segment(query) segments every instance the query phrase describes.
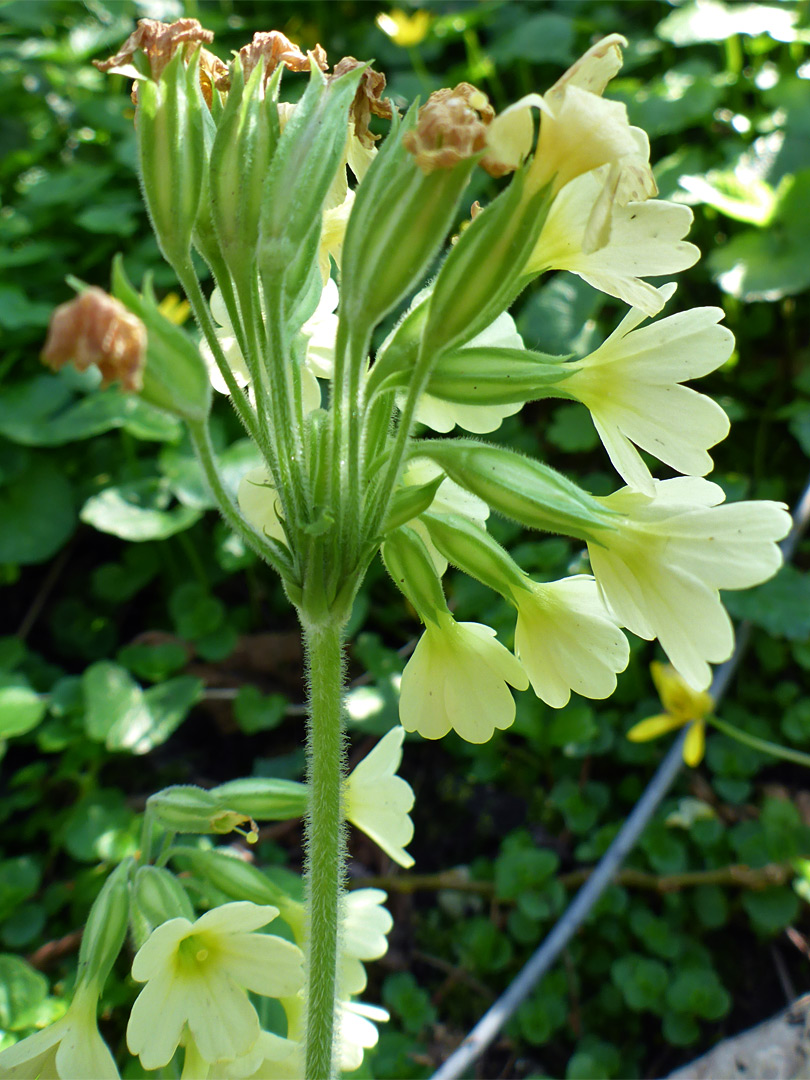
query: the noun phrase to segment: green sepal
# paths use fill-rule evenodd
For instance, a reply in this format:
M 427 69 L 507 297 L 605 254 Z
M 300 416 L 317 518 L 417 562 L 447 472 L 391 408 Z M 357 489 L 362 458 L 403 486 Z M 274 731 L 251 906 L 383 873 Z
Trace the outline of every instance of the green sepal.
M 233 809 L 258 820 L 289 820 L 303 816 L 306 811 L 308 792 L 306 785 L 298 782 L 274 778 L 243 778 L 228 782 L 211 789 L 211 794 Z
M 155 820 L 167 830 L 178 833 L 199 834 L 224 834 L 250 821 L 250 816 L 243 813 L 212 791 L 189 785 L 176 785 L 153 794 L 147 801 L 147 808 L 155 815 Z
M 257 258 L 260 273 L 274 281 L 287 275 L 296 260 L 302 240 L 309 237 L 315 221 L 320 223 L 324 200 L 343 158 L 348 130 L 348 110 L 365 68 L 358 68 L 337 78 L 327 79 L 313 62 L 309 84 L 280 136 L 264 188 L 260 220 Z
M 560 473 L 548 466 L 501 447 L 465 439 L 419 441 L 413 445 L 413 456 L 427 457 L 439 464 L 449 477 L 466 489 L 484 500 L 495 511 L 530 528 L 564 534 L 586 541 L 595 541 L 602 530 L 613 528 L 612 521 L 619 516 Z
M 433 396 L 458 403 L 488 405 L 517 403 L 551 397 L 570 397 L 561 388 L 575 369 L 566 363 L 570 356 L 555 356 L 528 350 L 487 347 L 467 347 L 441 354 L 431 373 L 426 391 Z
M 296 903 L 287 893 L 255 867 L 238 858 L 227 855 L 217 851 L 178 846 L 172 849 L 173 857 L 181 867 L 187 868 L 233 900 L 245 900 L 261 905 L 272 905 L 283 911 Z
M 387 535 L 381 549 L 384 563 L 395 584 L 410 602 L 423 622 L 438 621 L 437 617 L 449 613 L 440 579 L 430 555 L 422 539 L 414 530 L 404 526 Z
M 122 258 L 119 254 L 113 261 L 112 294 L 145 323 L 147 334 L 147 355 L 140 396 L 151 404 L 189 420 L 199 422 L 207 420 L 211 407 L 212 390 L 207 369 L 197 346 L 181 328 L 169 320 L 160 312 L 149 279 L 145 281 L 143 295 L 139 294 L 126 277 Z
M 508 187 L 463 230 L 436 277 L 432 293 L 428 321 L 424 335 L 424 347 L 430 355 L 459 346 L 472 339 L 510 306 L 525 284 L 523 268 L 543 225 L 550 203 L 547 188 L 527 197 L 525 190 L 525 168 L 515 173 Z
M 425 291 L 422 299 L 417 298 L 414 304 L 397 325 L 381 348 L 366 382 L 366 394 L 369 400 L 377 395 L 407 386 L 419 354 L 421 339 L 427 319 L 429 308 L 429 292 Z
M 126 938 L 130 908 L 130 873 L 135 861 L 129 858 L 121 862 L 108 877 L 91 908 L 83 934 L 79 953 L 78 974 L 80 983 L 93 983 L 101 990 Z
M 394 493 L 383 528 L 384 533 L 388 533 L 404 525 L 427 510 L 432 503 L 438 489 L 445 477 L 441 474 L 425 484 L 415 485 L 401 485 Z
M 458 205 L 478 157 L 465 159 L 450 169 L 437 169 L 426 175 L 417 165 L 414 157 L 402 144 L 402 137 L 417 123 L 415 105 L 400 125 L 395 119 L 385 142 L 358 188 L 342 249 L 341 262 L 342 278 L 341 311 L 359 337 L 368 333 L 421 282 L 440 249 L 455 219 Z
M 186 66 L 183 49 L 179 49 L 156 82 L 149 79 L 139 81 L 136 125 L 141 178 L 148 211 L 161 251 L 172 266 L 184 266 L 188 262 L 192 235 L 207 171 L 207 154 L 203 114 L 207 109 L 199 84 L 199 48 L 195 52 Z
M 134 924 L 139 928 L 139 936 L 150 933 L 158 926 L 171 919 L 184 918 L 193 923 L 196 917 L 193 906 L 185 890 L 172 872 L 165 868 L 147 865 L 140 867 L 136 873 L 133 884 L 133 905 L 135 915 Z
M 231 85 L 212 149 L 209 167 L 209 190 L 213 220 L 220 250 L 232 277 L 243 289 L 251 286 L 254 279 L 253 267 L 265 186 L 271 161 L 280 137 L 278 110 L 272 93 L 265 95 L 263 91 L 264 64 L 256 65 L 246 84 L 238 56 L 231 65 Z
M 526 588 L 527 575 L 500 544 L 478 523 L 462 515 L 425 513 L 422 519 L 436 548 L 450 563 L 508 599 L 512 598 L 515 592 Z

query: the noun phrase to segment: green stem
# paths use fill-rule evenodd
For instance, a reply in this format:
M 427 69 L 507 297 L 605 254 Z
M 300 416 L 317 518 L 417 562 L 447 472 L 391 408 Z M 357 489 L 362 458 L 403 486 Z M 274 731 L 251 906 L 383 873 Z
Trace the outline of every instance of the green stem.
M 308 762 L 309 803 L 306 821 L 306 852 L 305 875 L 308 903 L 306 1080 L 331 1080 L 335 1075 L 335 1032 L 339 917 L 345 870 L 345 832 L 343 823 L 342 788 L 345 755 L 342 715 L 343 661 L 341 620 L 335 618 L 310 624 L 301 613 L 309 685 Z
M 758 751 L 805 766 L 810 768 L 810 755 L 754 736 L 720 720 L 715 716 L 706 717 L 706 721 L 724 734 Z
M 175 266 L 174 268 L 188 299 L 197 322 L 204 335 L 226 384 L 234 407 L 248 433 L 260 447 L 264 451 L 266 440 L 262 439 L 255 414 L 242 388 L 237 384 L 220 344 L 207 302 L 192 266 L 187 267 Z
M 282 544 L 270 537 L 261 535 L 251 528 L 242 517 L 230 494 L 224 486 L 217 464 L 207 424 L 203 422 L 189 422 L 188 426 L 191 439 L 207 480 L 225 520 L 234 532 L 239 536 L 266 561 L 288 582 L 295 581 L 298 577 L 291 554 Z

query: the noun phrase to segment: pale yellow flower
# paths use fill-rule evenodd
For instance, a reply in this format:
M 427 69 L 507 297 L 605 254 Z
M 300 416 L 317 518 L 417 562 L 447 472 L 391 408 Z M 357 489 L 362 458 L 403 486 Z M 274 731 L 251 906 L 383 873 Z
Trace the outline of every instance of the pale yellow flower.
M 414 829 L 409 813 L 414 805 L 415 797 L 411 786 L 396 774 L 402 759 L 404 729 L 397 725 L 383 737 L 365 758 L 356 765 L 345 783 L 345 813 L 347 820 L 368 835 L 392 859 L 405 868 L 412 867 L 414 860 L 404 849 L 413 837 Z
M 366 988 L 367 978 L 362 961 L 371 961 L 384 956 L 388 948 L 387 936 L 393 927 L 393 918 L 383 905 L 388 895 L 381 889 L 358 889 L 349 892 L 342 897 L 342 915 L 340 941 L 339 976 L 339 996 L 347 998 L 360 993 Z
M 289 942 L 269 934 L 253 933 L 276 917 L 278 908 L 234 901 L 215 908 L 193 922 L 177 917 L 157 927 L 136 954 L 131 971 L 135 981 L 147 983 L 134 1003 L 127 1028 L 127 1045 L 146 1069 L 160 1068 L 169 1062 L 179 1043 L 187 1023 L 201 1058 L 212 1063 L 220 1059 L 232 1059 L 250 1050 L 260 1035 L 259 1019 L 246 991 L 275 998 L 295 994 L 303 984 L 303 959 L 301 951 Z
M 403 673 L 400 691 L 400 718 L 405 731 L 418 731 L 424 738 L 439 739 L 452 729 L 470 743 L 488 742 L 496 729 L 507 729 L 514 720 L 516 708 L 508 683 L 520 690 L 527 689 L 529 681 L 519 661 L 495 639 L 495 630 L 479 623 L 457 623 L 449 614 L 438 612 L 436 622 L 429 622 Z
M 693 220 L 692 211 L 684 205 L 660 200 L 650 200 L 613 206 L 606 236 L 592 222 L 592 212 L 608 182 L 608 165 L 576 177 L 562 189 L 553 201 L 539 238 L 526 267 L 527 273 L 539 273 L 547 270 L 562 269 L 575 273 L 598 290 L 621 299 L 649 315 L 655 315 L 665 303 L 657 288 L 642 279 L 647 276 L 667 275 L 689 268 L 698 260 L 700 252 L 696 246 L 683 240 Z
M 528 676 L 536 695 L 553 708 L 562 708 L 569 700 L 572 689 L 584 697 L 601 699 L 610 696 L 616 688 L 616 673 L 625 669 L 629 659 L 629 647 L 625 637 L 605 607 L 592 576 L 581 575 L 550 583 L 527 582 L 526 590 L 513 590 L 513 599 L 519 610 L 515 634 L 515 651 Z
M 701 691 L 712 681 L 709 665 L 729 658 L 733 648 L 733 627 L 720 599 L 719 589 L 744 589 L 769 579 L 779 568 L 783 559 L 775 542 L 787 535 L 792 520 L 783 504 L 762 500 L 720 505 L 725 497 L 721 487 L 698 477 L 681 477 L 654 483 L 654 497 L 625 488 L 597 501 L 618 514 L 613 529 L 600 530 L 588 547 L 595 578 L 608 605 L 620 624 L 648 641 L 656 637 L 675 668 L 690 686 Z
M 98 993 L 97 987 L 88 984 L 77 988 L 74 998 L 66 1013 L 49 1027 L 30 1036 L 0 1052 L 0 1079 L 5 1080 L 30 1080 L 34 1077 L 52 1080 L 118 1080 L 119 1073 L 111 1053 L 99 1034 L 96 1016 Z
M 376 1024 L 388 1021 L 389 1015 L 385 1009 L 359 1002 L 345 1001 L 338 1003 L 338 1040 L 340 1067 L 344 1071 L 350 1072 L 359 1068 L 362 1063 L 365 1049 L 370 1049 L 378 1043 L 379 1035 Z
M 705 476 L 714 466 L 707 450 L 727 436 L 730 422 L 721 407 L 709 398 L 679 383 L 708 374 L 723 364 L 732 353 L 735 339 L 728 329 L 717 324 L 724 314 L 721 308 L 703 307 L 681 312 L 637 330 L 646 317 L 643 311 L 634 307 L 598 350 L 567 366 L 573 373 L 565 380 L 564 389 L 586 405 L 613 464 L 627 484 L 651 496 L 655 492 L 650 472 L 633 443 L 681 473 Z M 668 299 L 676 288 L 673 284 L 658 291 L 663 299 Z
M 704 755 L 706 719 L 714 712 L 714 701 L 708 692 L 692 690 L 681 678 L 676 670 L 670 665 L 652 662 L 651 673 L 665 712 L 645 719 L 634 725 L 626 734 L 630 741 L 639 742 L 651 740 L 669 732 L 689 725 L 683 748 L 683 758 L 685 763 L 693 767 L 699 764 Z
M 263 1030 L 254 1045 L 248 1053 L 232 1060 L 216 1062 L 213 1068 L 213 1075 L 217 1080 L 221 1077 L 230 1080 L 299 1080 L 304 1074 L 304 1049 L 301 1043 Z

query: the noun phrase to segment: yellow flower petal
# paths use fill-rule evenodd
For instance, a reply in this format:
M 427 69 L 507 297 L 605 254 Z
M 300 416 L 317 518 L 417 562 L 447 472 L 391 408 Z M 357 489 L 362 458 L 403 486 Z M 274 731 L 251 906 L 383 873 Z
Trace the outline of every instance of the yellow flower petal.
M 637 742 L 649 741 L 678 728 L 684 726 L 684 721 L 680 718 L 667 713 L 663 713 L 645 719 L 639 722 L 628 731 L 626 736 L 630 741 Z
M 683 758 L 686 764 L 692 767 L 697 766 L 703 758 L 705 747 L 705 723 L 701 720 L 691 724 L 685 740 L 683 750 Z

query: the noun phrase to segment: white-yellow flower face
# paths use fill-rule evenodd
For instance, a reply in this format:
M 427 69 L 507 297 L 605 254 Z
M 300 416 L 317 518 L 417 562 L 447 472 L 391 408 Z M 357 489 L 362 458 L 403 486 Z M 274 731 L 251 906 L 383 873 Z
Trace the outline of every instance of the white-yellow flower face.
M 259 1019 L 246 991 L 272 997 L 295 995 L 303 984 L 303 956 L 296 946 L 274 935 L 253 933 L 278 915 L 277 908 L 245 902 L 223 904 L 203 915 L 193 923 L 184 918 L 172 919 L 156 928 L 135 956 L 131 974 L 136 981 L 147 983 L 134 1003 L 127 1030 L 127 1045 L 146 1069 L 160 1068 L 170 1062 L 187 1024 L 202 1059 L 210 1063 L 248 1053 L 260 1035 Z
M 359 1068 L 363 1060 L 364 1050 L 374 1047 L 378 1043 L 379 1033 L 375 1024 L 388 1021 L 389 1015 L 385 1009 L 359 1002 L 345 1002 L 339 1002 L 338 1013 L 338 1042 L 340 1066 L 343 1071 L 350 1072 Z
M 583 575 L 545 584 L 527 581 L 527 590 L 513 593 L 518 612 L 515 639 L 516 653 L 528 675 L 535 693 L 551 707 L 561 708 L 568 703 L 572 689 L 584 697 L 600 699 L 610 696 L 616 688 L 616 673 L 625 669 L 629 659 L 629 647 L 625 637 L 605 607 L 593 578 Z
M 458 623 L 449 616 L 443 616 L 438 623 L 429 622 L 403 673 L 400 691 L 400 718 L 405 731 L 418 731 L 424 738 L 439 739 L 453 729 L 468 742 L 481 743 L 488 741 L 496 729 L 507 729 L 514 720 L 516 708 L 508 683 L 521 691 L 528 687 L 529 681 L 519 661 L 495 639 L 495 630 L 479 623 Z
M 589 408 L 596 428 L 615 468 L 627 484 L 652 497 L 655 488 L 649 471 L 635 447 L 640 447 L 682 474 L 703 476 L 714 468 L 708 449 L 727 436 L 730 422 L 721 407 L 711 399 L 679 383 L 705 375 L 721 366 L 733 352 L 734 338 L 728 329 L 717 324 L 724 314 L 721 308 L 703 307 L 681 312 L 637 330 L 646 315 L 639 308 L 632 309 L 614 332 L 596 351 L 570 365 L 574 373 L 566 380 L 564 388 Z M 658 291 L 667 299 L 674 291 L 674 285 Z
M 48 1080 L 79 1080 L 91 1077 L 95 1080 L 118 1080 L 119 1074 L 113 1057 L 98 1031 L 96 1016 L 98 993 L 95 987 L 85 986 L 79 988 L 69 1008 L 63 1017 L 42 1031 L 38 1032 L 0 1052 L 0 1076 L 5 1080 L 27 1080 L 32 1077 Z
M 397 726 L 387 733 L 364 759 L 353 769 L 345 784 L 345 813 L 348 820 L 372 839 L 397 863 L 405 868 L 412 867 L 414 860 L 404 849 L 413 837 L 414 829 L 409 813 L 415 802 L 413 790 L 407 782 L 396 774 L 402 759 L 404 728 Z
M 360 993 L 366 988 L 367 978 L 362 962 L 378 959 L 387 953 L 388 946 L 387 937 L 393 926 L 393 919 L 385 907 L 386 893 L 378 889 L 360 889 L 348 892 L 344 897 L 340 942 L 339 976 L 339 995 L 346 997 Z
M 547 270 L 562 269 L 575 273 L 595 288 L 654 316 L 665 302 L 656 288 L 642 279 L 647 276 L 667 275 L 686 269 L 697 261 L 700 253 L 696 246 L 683 240 L 690 227 L 693 215 L 687 206 L 660 200 L 650 200 L 613 207 L 606 236 L 602 234 L 602 219 L 595 225 L 592 219 L 607 181 L 609 166 L 578 176 L 563 188 L 554 200 L 537 243 L 527 265 L 527 273 L 539 273 Z
M 600 590 L 619 623 L 647 641 L 657 637 L 674 667 L 691 687 L 701 691 L 712 681 L 709 663 L 720 663 L 732 654 L 733 628 L 719 597 L 719 589 L 744 589 L 773 577 L 782 561 L 776 542 L 786 535 L 792 522 L 784 505 L 769 501 L 743 502 L 721 506 L 725 495 L 720 487 L 701 478 L 681 477 L 654 483 L 654 498 L 625 488 L 599 501 L 625 516 L 615 531 L 604 530 L 588 547 L 592 566 Z

